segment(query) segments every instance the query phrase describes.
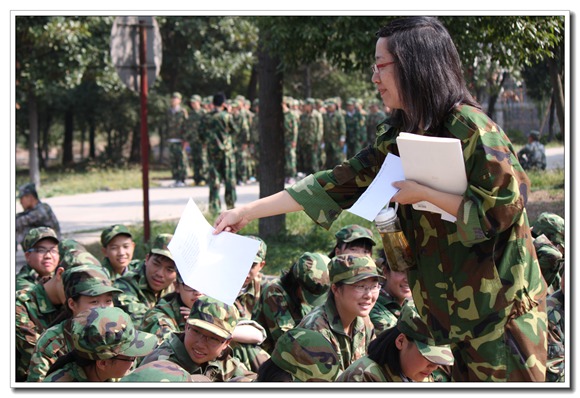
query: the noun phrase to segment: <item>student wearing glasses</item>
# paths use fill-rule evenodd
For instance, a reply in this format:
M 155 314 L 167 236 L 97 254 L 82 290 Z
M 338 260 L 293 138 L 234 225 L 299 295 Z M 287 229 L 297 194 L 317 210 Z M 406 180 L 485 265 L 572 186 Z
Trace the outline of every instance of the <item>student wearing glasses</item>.
M 29 230 L 22 242 L 22 245 L 26 261 L 26 265 L 20 270 L 16 276 L 16 291 L 33 287 L 43 278 L 51 275 L 59 264 L 60 258 L 58 245 L 59 241 L 54 230 L 48 227 L 37 227 Z
M 256 374 L 248 370 L 237 358 L 233 357 L 232 351 L 229 345 L 232 340 L 234 330 L 239 320 L 239 313 L 235 306 L 228 305 L 207 296 L 201 296 L 194 302 L 189 315 L 187 319 L 184 332 L 174 332 L 158 347 L 143 359 L 138 368 L 152 362 L 159 360 L 168 360 L 180 366 L 191 374 L 206 375 L 211 381 L 220 382 L 228 381 L 240 376 L 249 381 L 255 378 Z
M 329 341 L 334 348 L 339 359 L 340 371 L 344 370 L 354 361 L 366 355 L 369 344 L 375 337 L 374 328 L 370 320 L 369 315 L 377 299 L 383 278 L 378 272 L 375 264 L 370 256 L 340 255 L 333 258 L 329 265 L 330 290 L 326 302 L 313 310 L 303 318 L 298 327 L 317 331 Z
M 468 187 L 461 195 L 450 194 L 407 180 L 392 183 L 399 190 L 390 200 L 399 204 L 398 215 L 405 235 L 414 253 L 415 266 L 408 270 L 408 280 L 418 312 L 428 325 L 438 345 L 450 344 L 455 358 L 453 381 L 544 381 L 547 353 L 546 284 L 542 277 L 535 250 L 525 207 L 531 187 L 511 142 L 499 125 L 489 118 L 467 89 L 458 52 L 448 32 L 436 17 L 413 16 L 395 19 L 377 32 L 372 79 L 386 107 L 391 110 L 389 118 L 378 126 L 376 142 L 337 167 L 310 175 L 283 191 L 222 213 L 215 221 L 215 233 L 225 231 L 236 232 L 253 219 L 303 210 L 319 225 L 329 228 L 343 210 L 351 207 L 373 181 L 388 154 L 400 155 L 396 140 L 400 132 L 461 140 Z M 456 216 L 456 222 L 444 221 L 439 214 L 414 209 L 412 205 L 425 200 Z
M 136 329 L 129 315 L 119 308 L 111 307 L 98 307 L 81 312 L 73 318 L 71 335 L 73 350 L 56 361 L 49 370 L 44 382 L 107 382 L 122 378 L 132 367 L 136 358 L 144 356 L 151 352 L 158 342 L 154 335 Z

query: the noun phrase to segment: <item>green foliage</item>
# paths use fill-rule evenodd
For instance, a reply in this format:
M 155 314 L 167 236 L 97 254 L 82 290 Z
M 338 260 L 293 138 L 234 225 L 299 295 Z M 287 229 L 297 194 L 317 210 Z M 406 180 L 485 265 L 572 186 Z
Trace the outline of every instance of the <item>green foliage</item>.
M 562 169 L 555 169 L 553 170 L 535 170 L 527 171 L 526 173 L 530 179 L 532 188 L 533 191 L 540 190 L 560 190 L 564 189 L 565 183 L 565 171 Z

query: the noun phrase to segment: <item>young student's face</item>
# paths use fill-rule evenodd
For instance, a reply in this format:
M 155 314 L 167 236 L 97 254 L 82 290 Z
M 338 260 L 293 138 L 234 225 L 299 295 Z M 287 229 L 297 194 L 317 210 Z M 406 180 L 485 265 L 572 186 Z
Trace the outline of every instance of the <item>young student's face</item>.
M 96 296 L 89 296 L 83 295 L 79 296 L 76 301 L 71 298 L 68 299 L 68 304 L 74 316 L 81 312 L 92 308 L 105 307 L 114 307 L 113 297 L 113 293 L 109 292 Z
M 229 344 L 230 342 L 217 335 L 199 327 L 187 324 L 185 333 L 184 344 L 187 352 L 194 363 L 201 365 L 209 361 L 215 360 Z
M 342 315 L 349 316 L 358 316 L 363 317 L 369 315 L 377 300 L 380 290 L 378 287 L 379 280 L 375 277 L 371 277 L 350 285 L 346 284 L 338 288 L 334 283 L 332 286 L 333 293 L 335 298 L 336 305 Z
M 355 244 L 341 243 L 336 247 L 335 254 L 336 256 L 342 254 L 349 254 L 363 256 L 371 256 L 372 252 L 366 248 L 363 244 Z
M 146 270 L 146 277 L 150 288 L 157 293 L 169 287 L 175 280 L 177 275 L 176 272 L 176 267 L 174 261 L 165 256 L 152 253 L 147 255 L 145 264 Z
M 179 294 L 182 301 L 187 307 L 191 309 L 194 303 L 199 297 L 204 296 L 204 294 L 190 287 L 183 283 L 175 282 L 175 291 Z
M 382 99 L 384 105 L 392 109 L 402 109 L 403 105 L 401 101 L 398 87 L 396 81 L 395 72 L 396 64 L 392 64 L 379 68 L 378 73 L 373 73 L 372 77 L 372 81 L 376 86 Z M 388 39 L 383 37 L 382 37 L 377 40 L 375 54 L 375 63 L 379 65 L 394 61 L 394 57 L 387 49 Z
M 253 264 L 244 282 L 243 287 L 245 287 L 249 285 L 252 280 L 256 278 L 265 265 L 265 261 L 263 261 L 259 263 L 253 263 Z
M 24 210 L 28 210 L 34 207 L 35 199 L 34 195 L 28 194 L 21 197 L 20 198 L 20 203 L 23 209 Z
M 402 332 L 396 339 L 396 345 L 400 352 L 400 361 L 403 374 L 414 381 L 419 382 L 423 381 L 431 375 L 433 371 L 437 369 L 438 365 L 427 360 L 420 352 L 414 342 L 408 340 Z
M 34 251 L 25 253 L 25 257 L 27 262 L 41 277 L 50 275 L 56 268 L 60 260 L 57 243 L 51 239 L 42 239 L 33 246 Z
M 114 269 L 123 269 L 127 267 L 133 258 L 135 247 L 135 243 L 129 235 L 119 234 L 112 239 L 103 250 L 104 256 L 108 258 Z
M 384 290 L 388 293 L 400 303 L 402 303 L 406 299 L 412 298 L 412 294 L 409 285 L 406 272 L 398 272 L 389 270 L 387 264 L 384 265 L 385 270 L 384 275 L 386 279 L 384 286 Z

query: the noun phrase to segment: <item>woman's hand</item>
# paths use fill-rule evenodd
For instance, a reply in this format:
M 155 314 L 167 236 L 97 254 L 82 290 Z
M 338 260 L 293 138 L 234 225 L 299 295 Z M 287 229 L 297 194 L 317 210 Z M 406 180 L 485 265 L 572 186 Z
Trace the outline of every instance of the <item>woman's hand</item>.
M 235 233 L 239 231 L 251 221 L 248 217 L 245 217 L 243 209 L 245 208 L 243 207 L 239 207 L 227 210 L 219 215 L 214 224 L 215 229 L 214 234 L 218 234 L 222 231 L 225 231 Z
M 426 200 L 427 191 L 429 188 L 414 181 L 406 180 L 396 181 L 392 185 L 400 190 L 392 197 L 391 201 L 400 203 L 401 204 L 414 204 L 424 200 Z

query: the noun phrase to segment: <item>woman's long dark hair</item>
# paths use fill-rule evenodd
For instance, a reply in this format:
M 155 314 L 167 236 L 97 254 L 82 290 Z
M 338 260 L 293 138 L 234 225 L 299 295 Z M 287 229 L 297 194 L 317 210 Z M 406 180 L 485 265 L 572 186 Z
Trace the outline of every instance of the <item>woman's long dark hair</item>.
M 256 382 L 294 382 L 292 375 L 278 366 L 270 358 L 262 364 L 258 370 Z
M 481 108 L 467 89 L 458 52 L 448 32 L 439 20 L 434 17 L 413 16 L 394 20 L 376 33 L 377 38 L 388 38 L 387 49 L 392 55 L 395 62 L 395 76 L 401 100 L 405 109 L 392 109 L 391 124 L 408 132 L 417 132 L 421 127 L 426 131 L 437 132 L 446 120 L 451 110 L 459 104 L 466 104 Z
M 301 301 L 296 292 L 300 285 L 294 274 L 292 266 L 290 270 L 285 272 L 280 278 L 280 283 L 282 287 L 288 294 L 290 298 L 289 307 L 291 314 L 300 313 Z
M 401 332 L 399 330 L 396 326 L 383 332 L 374 340 L 369 344 L 367 356 L 372 360 L 381 366 L 386 365 L 391 371 L 395 375 L 401 374 L 402 371 L 400 359 L 400 351 L 396 346 L 395 341 Z
M 84 368 L 85 367 L 93 366 L 96 361 L 94 360 L 88 359 L 78 356 L 75 350 L 74 350 L 58 358 L 55 363 L 51 365 L 46 374 L 47 376 L 56 371 L 60 370 L 66 365 L 70 363 L 76 362 L 80 366 Z

